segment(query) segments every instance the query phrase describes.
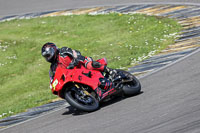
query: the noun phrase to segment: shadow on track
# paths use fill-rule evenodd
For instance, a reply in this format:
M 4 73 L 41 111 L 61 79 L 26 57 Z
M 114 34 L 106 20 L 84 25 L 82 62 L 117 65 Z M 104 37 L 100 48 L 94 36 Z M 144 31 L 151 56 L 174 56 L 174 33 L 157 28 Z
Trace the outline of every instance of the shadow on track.
M 115 97 L 107 101 L 103 102 L 100 103 L 100 106 L 98 110 L 95 110 L 97 111 L 103 108 L 116 103 L 126 99 L 129 98 L 135 97 L 138 96 L 143 93 L 142 90 L 139 94 L 132 96 L 128 97 L 122 96 Z M 67 109 L 65 110 L 68 110 L 61 115 L 72 115 L 74 116 L 83 115 L 95 112 L 95 111 L 91 112 L 85 112 L 77 109 L 71 106 L 69 106 L 65 108 Z

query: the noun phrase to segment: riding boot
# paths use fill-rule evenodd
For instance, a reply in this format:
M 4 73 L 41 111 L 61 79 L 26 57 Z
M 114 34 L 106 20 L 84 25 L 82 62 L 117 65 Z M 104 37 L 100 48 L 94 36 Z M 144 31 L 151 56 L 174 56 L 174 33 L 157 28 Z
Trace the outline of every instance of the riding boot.
M 110 79 L 115 79 L 115 78 L 117 75 L 117 71 L 114 69 L 110 68 L 106 66 L 105 65 L 104 71 L 107 75 L 108 74 Z

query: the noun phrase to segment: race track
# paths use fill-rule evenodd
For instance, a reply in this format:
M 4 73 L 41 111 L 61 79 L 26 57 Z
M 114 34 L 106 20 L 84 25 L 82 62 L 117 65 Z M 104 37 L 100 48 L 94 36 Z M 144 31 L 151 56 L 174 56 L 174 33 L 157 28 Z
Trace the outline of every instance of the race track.
M 143 93 L 136 96 L 124 99 L 117 99 L 104 105 L 100 110 L 90 113 L 82 113 L 74 110 L 68 107 L 50 113 L 45 115 L 25 122 L 2 130 L 0 132 L 3 133 L 61 133 L 102 133 L 120 133 L 124 132 L 129 133 L 199 133 L 200 131 L 200 68 L 200 64 L 199 60 L 200 56 L 200 48 L 189 56 L 161 70 L 144 77 L 140 79 Z M 106 2 L 102 0 L 102 5 L 111 4 L 110 1 Z M 51 10 L 50 5 L 47 4 L 45 10 Z M 61 5 L 54 8 L 64 8 L 64 5 L 60 4 Z M 35 11 L 37 10 L 33 7 L 29 11 Z M 120 0 L 118 3 L 115 0 L 114 4 L 121 4 Z M 49 3 L 46 1 L 40 2 L 44 4 Z M 92 7 L 91 0 L 88 5 Z M 97 2 L 92 5 L 95 6 L 99 4 Z M 31 0 L 32 4 L 34 6 L 34 0 Z M 76 5 L 76 2 L 74 2 L 75 7 L 82 4 Z M 13 13 L 7 12 L 7 16 Z M 132 1 L 126 0 L 128 4 Z M 4 14 L 0 14 L 5 17 L 6 11 Z M 198 0 L 194 0 L 194 2 L 198 3 Z M 28 11 L 25 7 L 23 11 Z M 72 0 L 70 5 L 73 5 Z M 9 3 L 5 0 L 2 0 L 3 1 Z
M 96 112 L 83 114 L 68 108 L 63 109 L 35 119 L 4 130 L 3 129 L 2 133 L 55 133 L 94 133 L 120 133 L 124 132 L 141 133 L 200 133 L 200 88 L 199 90 L 200 82 L 200 73 L 199 69 L 200 64 L 199 60 L 200 56 L 200 49 L 191 56 L 162 70 L 141 79 L 143 93 L 137 96 L 124 99 L 120 99 L 116 100 L 112 103 L 106 105 Z

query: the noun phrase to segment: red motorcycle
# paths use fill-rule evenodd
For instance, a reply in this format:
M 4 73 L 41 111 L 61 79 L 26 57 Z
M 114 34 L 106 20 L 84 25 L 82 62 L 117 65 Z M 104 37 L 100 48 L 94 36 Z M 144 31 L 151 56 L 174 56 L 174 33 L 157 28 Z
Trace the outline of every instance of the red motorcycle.
M 52 90 L 53 94 L 57 95 L 62 98 L 66 100 L 70 105 L 80 110 L 89 112 L 97 110 L 99 107 L 99 103 L 106 100 L 118 95 L 132 96 L 133 95 L 139 94 L 141 90 L 141 86 L 139 80 L 133 75 L 127 72 L 122 70 L 116 69 L 117 73 L 117 75 L 115 79 L 110 79 L 110 76 L 99 71 L 86 69 L 83 64 L 79 63 L 79 65 L 75 66 L 74 69 L 68 69 L 64 68 L 61 66 L 57 66 L 53 81 L 51 82 Z M 99 79 L 101 78 L 105 78 L 105 77 L 113 83 L 117 89 L 112 89 L 106 92 L 99 87 Z M 104 58 L 96 61 L 100 62 L 102 64 L 107 65 L 106 59 Z

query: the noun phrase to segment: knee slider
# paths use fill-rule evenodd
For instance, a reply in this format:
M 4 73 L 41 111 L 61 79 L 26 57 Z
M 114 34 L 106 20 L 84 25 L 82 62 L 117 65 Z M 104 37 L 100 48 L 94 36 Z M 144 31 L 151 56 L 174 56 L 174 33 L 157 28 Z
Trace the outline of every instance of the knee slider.
M 93 61 L 92 64 L 93 67 L 96 68 L 100 68 L 101 66 L 101 64 L 99 62 L 95 61 Z

